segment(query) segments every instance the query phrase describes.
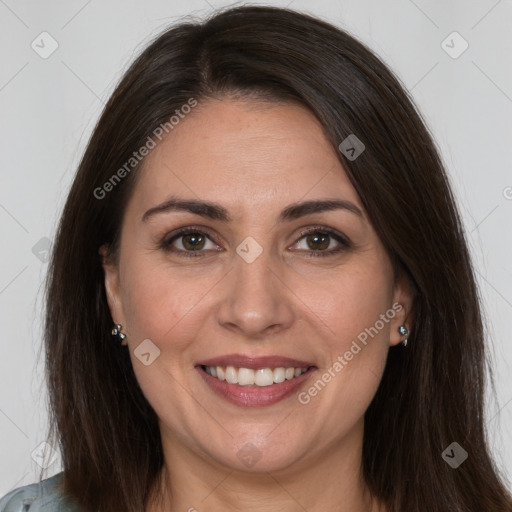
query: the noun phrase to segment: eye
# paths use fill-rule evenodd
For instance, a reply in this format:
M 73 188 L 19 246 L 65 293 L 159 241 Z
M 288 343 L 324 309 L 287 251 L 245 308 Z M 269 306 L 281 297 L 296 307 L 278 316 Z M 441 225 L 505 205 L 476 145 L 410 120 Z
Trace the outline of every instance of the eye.
M 339 253 L 351 247 L 351 245 L 347 238 L 339 233 L 327 228 L 314 228 L 301 233 L 301 237 L 295 244 L 293 250 L 305 251 L 309 252 L 309 256 L 315 257 L 327 256 Z
M 174 253 L 181 257 L 199 257 L 206 256 L 205 251 L 222 251 L 219 245 L 212 240 L 213 237 L 203 230 L 192 227 L 187 227 L 179 230 L 164 238 L 160 244 L 160 248 L 167 252 Z M 321 228 L 315 227 L 301 233 L 299 240 L 291 248 L 290 250 L 307 253 L 304 255 L 315 257 L 328 256 L 336 254 L 351 248 L 351 244 L 347 238 L 341 234 L 329 228 Z
M 176 253 L 177 255 L 187 257 L 196 257 L 204 256 L 204 252 L 208 250 L 213 250 L 218 251 L 220 250 L 218 245 L 212 241 L 209 235 L 203 231 L 192 228 L 184 228 L 166 238 L 161 242 L 161 248 L 168 252 Z

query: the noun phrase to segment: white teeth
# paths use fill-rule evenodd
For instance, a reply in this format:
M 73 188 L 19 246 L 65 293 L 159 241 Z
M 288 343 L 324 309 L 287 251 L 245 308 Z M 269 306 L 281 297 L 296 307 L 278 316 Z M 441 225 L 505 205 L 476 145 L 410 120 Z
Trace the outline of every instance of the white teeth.
M 253 369 L 241 368 L 238 371 L 238 384 L 241 385 L 253 385 L 255 381 L 255 373 Z
M 291 380 L 293 377 L 294 379 L 294 368 L 286 368 L 285 374 L 285 378 L 288 380 Z
M 281 383 L 286 380 L 290 380 L 301 375 L 306 372 L 309 368 L 280 367 L 272 369 L 270 368 L 263 368 L 255 370 L 246 368 L 236 368 L 232 366 L 223 367 L 219 366 L 206 366 L 205 369 L 206 373 L 222 381 L 225 380 L 231 384 L 237 384 L 243 386 L 252 386 L 254 385 L 263 387 L 271 385 L 275 383 Z
M 238 372 L 233 366 L 229 366 L 227 367 L 226 368 L 225 377 L 227 382 L 231 384 L 237 384 L 238 382 Z
M 276 383 L 280 383 L 284 381 L 285 379 L 285 369 L 283 368 L 275 368 L 273 372 L 273 381 Z
M 269 368 L 265 368 L 263 369 L 258 369 L 255 374 L 254 383 L 258 386 L 268 386 L 273 384 L 273 371 Z

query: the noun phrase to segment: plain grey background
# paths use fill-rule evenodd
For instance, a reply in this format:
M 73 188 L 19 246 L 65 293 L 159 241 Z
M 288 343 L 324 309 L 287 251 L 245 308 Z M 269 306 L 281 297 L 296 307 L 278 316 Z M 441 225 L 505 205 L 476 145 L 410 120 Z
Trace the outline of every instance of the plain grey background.
M 77 0 L 43 2 L 11 0 L 0 0 L 0 110 L 1 114 L 0 215 L 1 256 L 0 277 L 0 377 L 0 496 L 15 487 L 37 481 L 39 455 L 46 431 L 46 393 L 43 380 L 41 346 L 41 287 L 46 271 L 45 257 L 54 235 L 57 220 L 83 149 L 104 104 L 128 64 L 156 34 L 185 15 L 203 16 L 216 7 L 236 4 L 212 0 L 163 1 Z M 495 369 L 497 400 L 488 399 L 486 423 L 495 459 L 509 481 L 512 477 L 512 345 L 509 338 L 512 327 L 512 229 L 512 179 L 510 146 L 512 133 L 511 0 L 434 1 L 418 0 L 294 0 L 269 3 L 315 14 L 343 28 L 367 44 L 390 65 L 413 96 L 436 139 L 453 184 L 473 254 L 487 321 L 490 353 Z M 57 452 L 48 474 L 61 470 Z M 471 446 L 464 446 L 471 458 Z

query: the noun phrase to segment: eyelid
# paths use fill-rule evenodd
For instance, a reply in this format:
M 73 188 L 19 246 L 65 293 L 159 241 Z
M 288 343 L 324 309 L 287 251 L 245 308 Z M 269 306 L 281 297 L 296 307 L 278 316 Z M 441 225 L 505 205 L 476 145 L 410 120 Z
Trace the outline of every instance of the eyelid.
M 217 236 L 213 234 L 209 228 L 205 226 L 189 225 L 177 229 L 166 235 L 162 238 L 159 244 L 159 248 L 171 253 L 195 257 L 199 256 L 206 251 L 202 250 L 194 251 L 186 251 L 172 247 L 172 244 L 178 239 L 188 234 L 197 233 L 203 234 L 213 243 L 219 246 L 222 245 L 216 240 Z
M 219 246 L 221 245 L 217 239 L 217 235 L 213 233 L 208 227 L 197 225 L 189 225 L 177 229 L 165 236 L 163 238 L 159 245 L 162 249 L 178 254 L 196 257 L 208 251 L 203 250 L 193 251 L 186 251 L 179 249 L 171 249 L 172 244 L 175 240 L 192 233 L 203 233 L 213 243 Z M 301 230 L 293 245 L 297 244 L 300 240 L 309 234 L 314 233 L 323 233 L 333 238 L 339 243 L 341 247 L 324 251 L 320 250 L 295 250 L 295 252 L 307 253 L 312 256 L 319 256 L 335 254 L 352 247 L 352 242 L 343 234 L 332 228 L 320 225 L 316 225 Z
M 320 232 L 331 235 L 335 238 L 339 238 L 344 243 L 347 245 L 351 245 L 350 240 L 346 236 L 334 229 L 324 226 L 319 225 L 315 226 L 309 227 L 303 230 L 299 234 L 299 240 L 308 234 L 316 232 Z
M 334 255 L 353 248 L 353 244 L 347 236 L 332 228 L 324 226 L 312 226 L 300 231 L 299 236 L 293 245 L 297 244 L 301 240 L 306 236 L 312 233 L 323 233 L 335 239 L 339 245 L 337 248 L 328 250 L 296 250 L 294 251 L 305 253 L 305 255 L 313 257 Z

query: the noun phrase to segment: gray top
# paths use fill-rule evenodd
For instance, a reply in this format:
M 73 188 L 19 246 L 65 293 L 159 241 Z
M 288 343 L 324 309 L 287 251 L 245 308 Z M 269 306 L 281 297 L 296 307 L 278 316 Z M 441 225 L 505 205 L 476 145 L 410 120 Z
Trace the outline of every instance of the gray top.
M 0 512 L 80 512 L 80 510 L 63 497 L 60 492 L 58 486 L 62 476 L 62 472 L 54 476 L 37 483 L 20 487 L 10 492 L 0 500 Z

